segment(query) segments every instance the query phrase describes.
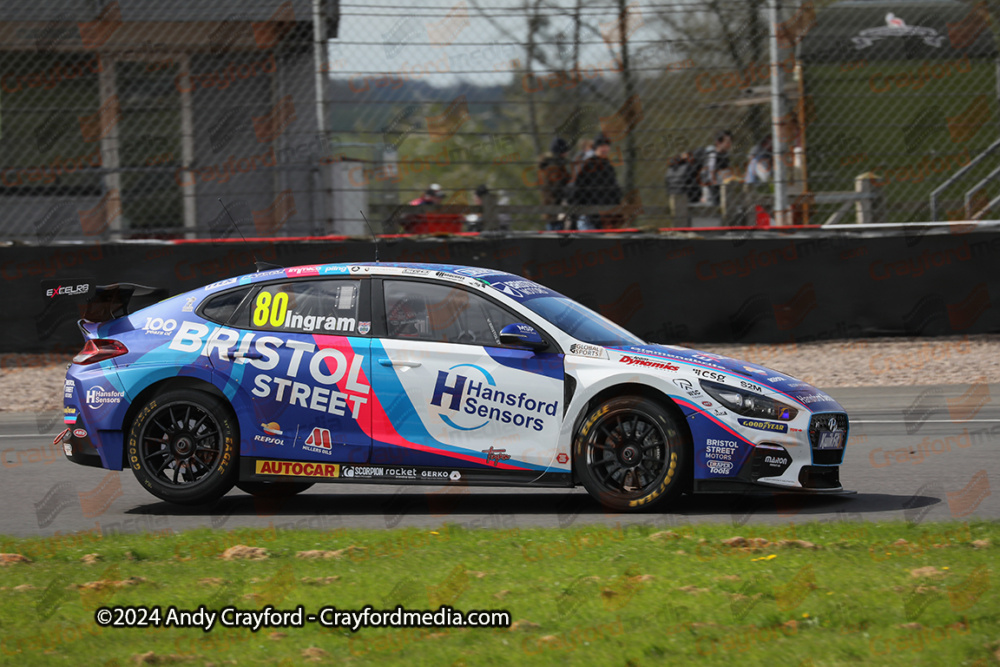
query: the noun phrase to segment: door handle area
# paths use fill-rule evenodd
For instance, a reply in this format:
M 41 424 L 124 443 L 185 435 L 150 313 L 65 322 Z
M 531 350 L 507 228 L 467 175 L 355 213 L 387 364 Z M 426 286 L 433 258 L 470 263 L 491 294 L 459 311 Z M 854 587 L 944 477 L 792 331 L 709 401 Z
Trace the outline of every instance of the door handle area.
M 421 366 L 421 362 L 400 360 L 402 361 L 396 361 L 386 358 L 379 358 L 378 360 L 379 364 L 385 367 L 408 367 L 412 368 Z

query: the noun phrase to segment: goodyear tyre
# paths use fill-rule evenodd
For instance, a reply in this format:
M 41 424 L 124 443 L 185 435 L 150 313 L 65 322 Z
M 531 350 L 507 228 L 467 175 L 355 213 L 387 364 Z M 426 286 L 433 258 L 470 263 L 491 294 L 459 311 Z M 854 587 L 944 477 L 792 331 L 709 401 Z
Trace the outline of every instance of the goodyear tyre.
M 583 421 L 574 441 L 574 468 L 578 478 L 590 494 L 607 508 L 621 512 L 647 510 L 662 507 L 681 492 L 686 482 L 689 451 L 685 438 L 672 413 L 656 402 L 640 396 L 624 396 L 611 399 L 596 407 Z
M 129 430 L 126 452 L 130 467 L 138 480 L 150 493 L 168 502 L 187 505 L 196 505 L 214 502 L 232 488 L 237 478 L 239 433 L 236 419 L 229 405 L 213 395 L 193 390 L 173 390 L 158 394 L 140 409 Z

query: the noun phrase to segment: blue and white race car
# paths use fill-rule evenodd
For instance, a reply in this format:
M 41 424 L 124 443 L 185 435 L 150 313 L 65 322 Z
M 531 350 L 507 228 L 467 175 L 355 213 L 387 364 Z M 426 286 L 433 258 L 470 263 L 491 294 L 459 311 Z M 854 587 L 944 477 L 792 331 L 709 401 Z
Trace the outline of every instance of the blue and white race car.
M 317 482 L 492 486 L 571 487 L 581 483 L 603 506 L 619 511 L 661 507 L 680 493 L 843 492 L 838 476 L 848 438 L 848 415 L 829 395 L 790 376 L 757 365 L 677 346 L 648 344 L 597 313 L 533 281 L 496 270 L 445 265 L 366 263 L 276 268 L 218 282 L 128 314 L 132 284 L 98 288 L 99 312 L 79 322 L 87 342 L 67 372 L 64 395 L 66 431 L 57 439 L 73 462 L 117 471 L 129 466 L 143 486 L 160 499 L 183 504 L 211 503 L 236 486 L 252 494 L 295 494 Z

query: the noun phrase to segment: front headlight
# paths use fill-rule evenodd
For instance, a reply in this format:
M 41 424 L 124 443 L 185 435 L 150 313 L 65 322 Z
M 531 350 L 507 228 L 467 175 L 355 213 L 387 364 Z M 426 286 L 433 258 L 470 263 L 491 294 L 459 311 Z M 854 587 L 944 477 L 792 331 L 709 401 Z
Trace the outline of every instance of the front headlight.
M 703 390 L 730 410 L 744 416 L 785 421 L 793 420 L 799 411 L 795 408 L 762 395 L 718 383 L 702 380 L 698 382 Z

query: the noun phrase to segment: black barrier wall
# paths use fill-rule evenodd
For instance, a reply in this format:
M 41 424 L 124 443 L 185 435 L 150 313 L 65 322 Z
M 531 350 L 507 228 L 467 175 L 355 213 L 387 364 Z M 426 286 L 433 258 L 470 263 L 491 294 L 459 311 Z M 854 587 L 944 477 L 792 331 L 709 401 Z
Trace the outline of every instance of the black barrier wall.
M 974 232 L 866 237 L 830 234 L 788 237 L 690 239 L 582 236 L 493 238 L 387 239 L 379 242 L 382 261 L 448 263 L 497 268 L 528 277 L 580 301 L 649 341 L 776 343 L 890 335 L 930 336 L 1000 332 L 1000 314 L 991 299 L 1000 294 L 1000 233 Z M 81 283 L 133 282 L 168 289 L 171 295 L 254 270 L 253 257 L 285 266 L 372 260 L 372 242 L 353 241 L 332 243 L 310 242 L 187 244 L 176 245 L 114 244 L 89 246 L 0 248 L 0 276 L 4 284 L 4 314 L 0 351 L 76 353 L 83 341 L 75 325 L 80 301 L 46 298 L 45 289 Z

